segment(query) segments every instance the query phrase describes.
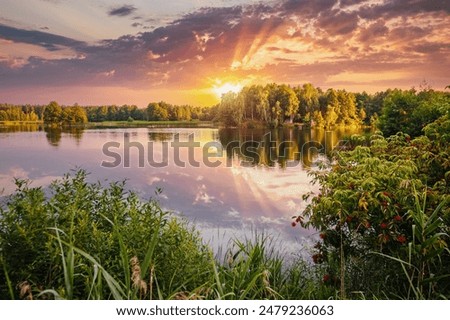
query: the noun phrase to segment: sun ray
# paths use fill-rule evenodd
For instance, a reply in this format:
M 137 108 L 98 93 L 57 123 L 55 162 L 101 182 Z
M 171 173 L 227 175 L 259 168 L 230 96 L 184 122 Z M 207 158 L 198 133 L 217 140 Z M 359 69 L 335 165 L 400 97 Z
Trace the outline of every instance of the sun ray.
M 226 83 L 215 85 L 213 86 L 213 90 L 216 95 L 220 98 L 225 94 L 229 92 L 237 93 L 240 92 L 243 86 L 242 85 L 237 83 L 225 82 Z

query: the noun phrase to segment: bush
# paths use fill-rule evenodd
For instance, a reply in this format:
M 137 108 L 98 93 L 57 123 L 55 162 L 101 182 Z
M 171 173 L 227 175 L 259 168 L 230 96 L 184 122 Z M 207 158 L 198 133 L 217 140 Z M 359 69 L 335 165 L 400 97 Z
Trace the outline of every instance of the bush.
M 373 135 L 369 146 L 358 145 L 352 150 L 337 153 L 330 169 L 313 171 L 314 181 L 320 184 L 320 193 L 313 198 L 304 213 L 310 220 L 304 224 L 320 229 L 321 241 L 316 245 L 315 262 L 324 264 L 335 285 L 343 297 L 349 292 L 357 292 L 369 296 L 388 298 L 450 298 L 450 288 L 448 284 L 450 253 L 448 249 L 450 213 L 449 205 L 450 183 L 450 146 L 448 142 L 448 131 L 440 129 L 448 127 L 449 119 L 447 115 L 424 128 L 426 135 L 413 140 L 407 135 L 399 133 L 386 139 L 379 134 Z
M 52 183 L 49 190 L 29 187 L 29 181 L 16 180 L 17 190 L 0 208 L 0 299 L 52 299 L 56 298 L 73 299 L 307 299 L 315 298 L 324 299 L 334 296 L 334 290 L 322 284 L 319 274 L 300 258 L 288 264 L 282 256 L 276 253 L 266 237 L 258 236 L 252 241 L 241 242 L 236 240 L 227 250 L 227 258 L 221 263 L 217 262 L 210 249 L 203 244 L 197 231 L 186 222 L 163 210 L 155 200 L 141 201 L 135 193 L 126 191 L 124 182 L 115 182 L 104 188 L 98 183 L 88 183 L 86 172 L 81 170 Z
M 5 272 L 0 276 L 0 282 L 9 284 L 8 288 L 1 286 L 0 299 L 21 297 L 20 290 L 26 284 L 33 294 L 45 294 L 41 297 L 57 296 L 69 299 L 108 298 L 158 297 L 168 295 L 179 290 L 193 290 L 206 281 L 206 276 L 211 266 L 209 249 L 203 245 L 197 233 L 189 229 L 186 223 L 174 218 L 167 212 L 163 211 L 155 200 L 141 202 L 135 193 L 125 191 L 124 183 L 112 183 L 106 188 L 86 182 L 86 173 L 81 170 L 51 184 L 49 198 L 42 188 L 30 188 L 27 181 L 16 180 L 17 190 L 0 210 L 0 262 Z M 139 287 L 139 283 L 148 285 L 148 290 Z M 156 288 L 163 289 L 164 294 L 158 292 Z

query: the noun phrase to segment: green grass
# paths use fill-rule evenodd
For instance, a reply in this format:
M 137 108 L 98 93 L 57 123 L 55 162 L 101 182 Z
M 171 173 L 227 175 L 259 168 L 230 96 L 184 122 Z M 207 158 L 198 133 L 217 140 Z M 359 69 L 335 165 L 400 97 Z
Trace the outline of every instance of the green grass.
M 292 299 L 327 298 L 334 295 L 334 289 L 325 287 L 321 282 L 319 273 L 299 258 L 289 263 L 277 253 L 272 244 L 263 235 L 256 235 L 254 239 L 243 242 L 236 240 L 230 244 L 224 261 L 219 261 L 208 246 L 204 244 L 195 228 L 186 221 L 175 217 L 163 210 L 155 200 L 142 201 L 134 193 L 126 191 L 125 184 L 114 182 L 107 186 L 87 182 L 85 171 L 77 171 L 52 184 L 49 191 L 45 192 L 40 188 L 29 188 L 29 181 L 17 180 L 17 191 L 0 207 L 0 278 L 0 299 L 20 299 L 30 297 L 44 299 Z M 20 293 L 19 283 L 25 283 L 31 287 L 32 292 Z
M 113 182 L 106 186 L 88 182 L 86 171 L 80 170 L 52 183 L 49 190 L 29 187 L 29 181 L 16 180 L 17 191 L 0 204 L 0 299 L 151 299 L 277 299 L 290 300 L 337 299 L 342 298 L 338 279 L 325 280 L 324 275 L 330 275 L 330 264 L 312 265 L 301 256 L 285 256 L 277 250 L 283 244 L 271 242 L 267 236 L 256 233 L 250 239 L 242 240 L 235 239 L 223 249 L 223 258 L 216 257 L 190 223 L 162 209 L 154 199 L 142 200 L 135 193 L 127 191 L 125 182 Z M 385 254 L 381 258 L 392 265 L 397 263 L 407 277 L 394 280 L 411 289 L 410 294 L 402 295 L 391 291 L 390 279 L 371 278 L 370 270 L 358 270 L 355 261 L 350 266 L 354 269 L 346 271 L 346 277 L 365 271 L 367 281 L 377 281 L 378 289 L 351 291 L 346 296 L 355 299 L 378 298 L 421 299 L 427 296 L 426 292 L 434 288 L 425 286 L 428 280 L 423 277 L 431 260 L 419 260 L 419 264 Z M 426 219 L 423 210 L 424 204 L 417 197 L 415 211 L 409 213 L 415 224 L 415 240 L 411 243 L 410 256 L 419 255 L 427 245 L 427 252 L 449 250 L 445 247 L 436 248 L 434 229 L 444 204 L 438 206 L 433 214 Z

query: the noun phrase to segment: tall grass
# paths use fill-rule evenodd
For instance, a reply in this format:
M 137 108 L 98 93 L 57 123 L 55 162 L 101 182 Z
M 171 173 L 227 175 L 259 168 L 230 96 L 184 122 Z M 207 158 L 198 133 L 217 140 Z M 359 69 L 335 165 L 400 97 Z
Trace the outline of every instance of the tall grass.
M 408 284 L 407 294 L 405 298 L 412 299 L 448 298 L 439 293 L 443 282 L 448 282 L 450 278 L 450 270 L 444 261 L 442 261 L 441 256 L 444 251 L 450 253 L 445 240 L 449 239 L 448 229 L 441 215 L 444 208 L 448 206 L 449 198 L 443 199 L 430 214 L 427 214 L 427 192 L 420 193 L 413 189 L 414 206 L 412 210 L 408 210 L 408 217 L 412 222 L 412 238 L 407 247 L 405 257 L 396 257 L 381 253 L 375 253 L 397 263 L 401 266 Z
M 0 299 L 21 299 L 25 298 L 44 299 L 331 299 L 340 298 L 338 284 L 323 282 L 323 277 L 327 272 L 327 266 L 311 264 L 300 257 L 287 257 L 279 253 L 274 244 L 264 234 L 255 234 L 252 239 L 232 241 L 225 249 L 225 254 L 219 259 L 203 242 L 195 228 L 186 221 L 175 217 L 163 210 L 155 200 L 142 201 L 136 194 L 126 191 L 125 184 L 115 182 L 106 187 L 96 183 L 88 183 L 86 173 L 82 170 L 68 175 L 51 185 L 49 193 L 39 188 L 30 188 L 27 181 L 16 180 L 17 190 L 0 208 L 0 280 Z M 415 219 L 415 237 L 411 245 L 410 261 L 404 260 L 400 257 L 388 257 L 402 264 L 408 279 L 412 294 L 401 298 L 419 298 L 428 297 L 424 291 L 434 289 L 436 282 L 429 277 L 421 277 L 420 272 L 427 269 L 430 260 L 420 260 L 418 255 L 425 246 L 436 247 L 436 221 L 441 221 L 438 212 L 425 219 L 421 216 L 420 205 L 415 212 L 410 212 L 411 219 Z M 388 287 L 382 283 L 376 292 L 357 291 L 352 293 L 352 297 L 363 298 L 383 298 Z M 436 208 L 436 212 L 443 208 L 444 204 Z
M 293 299 L 319 297 L 326 299 L 327 295 L 317 295 L 317 289 L 323 286 L 306 264 L 301 261 L 288 265 L 264 236 L 257 236 L 251 240 L 233 242 L 227 250 L 227 259 L 219 261 L 202 241 L 197 231 L 189 223 L 166 212 L 152 199 L 143 202 L 133 193 L 126 191 L 124 183 L 113 182 L 106 188 L 97 183 L 87 183 L 87 173 L 81 170 L 68 175 L 52 184 L 48 192 L 40 188 L 30 188 L 28 181 L 16 180 L 17 190 L 0 208 L 0 261 L 3 272 L 0 276 L 0 299 L 21 299 L 19 283 L 35 298 L 44 299 Z

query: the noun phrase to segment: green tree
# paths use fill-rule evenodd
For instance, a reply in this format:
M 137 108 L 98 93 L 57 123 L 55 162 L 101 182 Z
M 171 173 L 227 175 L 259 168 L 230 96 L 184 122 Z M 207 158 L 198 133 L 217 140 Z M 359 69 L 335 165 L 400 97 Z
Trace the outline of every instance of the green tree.
M 222 122 L 225 126 L 237 126 L 241 124 L 243 117 L 243 98 L 241 94 L 240 97 L 237 93 L 229 92 L 222 96 L 221 102 L 219 108 L 218 116 L 218 120 Z
M 60 124 L 63 120 L 63 111 L 61 107 L 56 101 L 51 101 L 50 104 L 46 106 L 44 113 L 44 123 L 51 124 Z
M 405 91 L 396 89 L 387 95 L 383 102 L 382 113 L 380 119 L 380 128 L 387 137 L 398 132 L 410 132 L 410 129 L 413 111 L 417 107 L 419 102 L 414 90 Z
M 262 86 L 258 85 L 251 85 L 253 86 L 243 88 L 240 93 L 242 97 L 244 106 L 244 119 L 259 120 L 266 122 L 267 120 L 268 102 L 267 97 L 267 93 Z
M 282 111 L 283 111 L 283 116 L 281 120 L 284 122 L 287 117 L 291 124 L 292 123 L 296 114 L 297 114 L 299 107 L 299 101 L 296 94 L 292 88 L 286 85 L 279 86 L 278 97 Z
M 299 102 L 299 113 L 302 119 L 306 118 L 308 114 L 312 115 L 315 111 L 319 109 L 319 91 L 310 83 L 305 83 L 302 87 L 298 87 L 295 91 Z M 311 115 L 308 119 L 312 119 Z
M 331 128 L 335 126 L 339 116 L 335 110 L 336 107 L 330 105 L 330 106 L 327 107 L 324 119 L 324 123 L 326 128 Z
M 269 118 L 269 121 L 278 124 L 280 124 L 284 122 L 287 117 L 291 123 L 297 113 L 299 106 L 299 102 L 297 96 L 292 88 L 288 86 L 283 84 L 279 85 L 273 83 L 267 85 L 266 89 L 268 92 Z
M 165 121 L 169 120 L 169 115 L 167 109 L 161 107 L 159 103 L 150 103 L 147 108 L 147 112 L 149 120 L 156 121 Z
M 77 105 L 77 106 L 62 108 L 63 114 L 63 122 L 67 124 L 82 124 L 87 123 L 88 120 L 86 111 L 84 108 Z

